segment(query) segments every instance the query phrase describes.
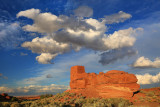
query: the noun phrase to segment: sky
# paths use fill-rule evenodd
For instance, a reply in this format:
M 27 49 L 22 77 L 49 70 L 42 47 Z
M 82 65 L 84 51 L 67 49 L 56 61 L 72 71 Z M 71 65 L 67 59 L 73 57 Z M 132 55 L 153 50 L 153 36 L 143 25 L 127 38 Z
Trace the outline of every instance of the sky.
M 135 74 L 142 89 L 143 88 L 160 87 L 160 29 L 160 0 L 84 0 L 19 0 L 0 0 L 0 76 L 0 93 L 4 92 L 9 94 L 18 96 L 25 95 L 36 95 L 48 93 L 54 94 L 69 89 L 70 75 L 70 68 L 75 65 L 80 65 L 85 66 L 86 73 L 93 72 L 97 73 L 102 72 L 106 72 L 110 70 L 118 70 L 125 71 L 129 73 Z

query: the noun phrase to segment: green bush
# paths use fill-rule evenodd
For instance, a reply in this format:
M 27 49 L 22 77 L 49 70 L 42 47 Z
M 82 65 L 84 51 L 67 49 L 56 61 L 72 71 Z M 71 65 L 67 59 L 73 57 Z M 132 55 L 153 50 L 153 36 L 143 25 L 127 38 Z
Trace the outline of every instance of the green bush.
M 86 103 L 83 104 L 82 107 L 128 107 L 128 106 L 132 104 L 128 101 L 130 100 L 120 99 L 122 98 L 115 98 L 103 99 L 93 98 L 89 98 L 91 99 L 87 99 Z
M 88 100 L 85 102 L 89 103 L 94 104 L 92 103 L 97 102 L 97 98 L 90 98 L 85 100 Z
M 86 101 L 85 99 L 76 99 L 75 101 L 75 105 L 80 106 L 80 107 L 87 102 Z
M 62 93 L 62 96 L 70 95 L 70 93 L 69 92 L 66 92 Z
M 12 97 L 11 100 L 12 102 L 17 101 L 19 100 L 15 97 Z
M 43 94 L 45 95 L 40 95 L 40 99 L 52 97 L 54 95 L 50 94 Z
M 65 97 L 64 100 L 68 100 L 69 98 L 70 97 Z
M 72 97 L 76 96 L 76 93 L 71 93 L 68 95 Z
M 70 99 L 70 104 L 74 104 L 74 103 L 76 99 L 74 98 L 72 99 Z
M 53 96 L 55 97 L 53 98 L 58 99 L 63 97 L 63 94 L 57 93 L 57 94 Z

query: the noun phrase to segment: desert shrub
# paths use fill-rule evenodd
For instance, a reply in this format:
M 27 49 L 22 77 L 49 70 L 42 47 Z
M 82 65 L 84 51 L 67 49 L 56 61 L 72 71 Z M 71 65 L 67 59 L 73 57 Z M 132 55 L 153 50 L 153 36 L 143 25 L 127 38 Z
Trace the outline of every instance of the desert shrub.
M 21 104 L 17 103 L 19 102 L 15 102 L 13 103 L 12 103 L 10 107 L 22 107 Z
M 30 107 L 30 106 L 33 101 L 25 101 L 21 102 L 22 107 Z
M 75 96 L 79 97 L 83 95 L 82 94 L 80 93 Z
M 85 96 L 81 96 L 80 99 L 85 99 L 86 97 Z
M 147 92 L 143 90 L 140 90 L 140 93 L 146 94 Z
M 1 102 L 2 107 L 10 107 L 10 104 L 12 103 L 8 102 Z
M 149 96 L 154 96 L 155 94 L 155 92 L 153 91 L 149 91 L 151 92 L 147 92 L 146 95 Z
M 132 104 L 128 101 L 122 101 L 118 103 L 118 107 L 129 107 L 127 106 Z
M 50 105 L 53 105 L 58 106 L 59 104 L 59 102 L 51 102 Z
M 38 101 L 34 101 L 40 105 L 48 105 L 50 103 L 46 98 Z
M 102 99 L 95 98 L 91 98 L 89 99 L 85 99 L 88 100 L 84 103 L 83 103 L 82 107 L 128 107 L 128 106 L 132 104 L 128 101 L 130 100 L 120 99 L 122 98 L 116 98 Z
M 54 95 L 50 94 L 43 94 L 45 95 L 40 95 L 40 99 L 52 97 Z
M 64 100 L 68 100 L 69 98 L 70 97 L 65 97 Z
M 150 99 L 146 100 L 149 102 L 152 102 L 152 100 Z
M 110 98 L 105 100 L 107 101 L 105 102 L 110 103 L 111 106 L 118 107 L 126 107 L 132 104 L 129 102 L 130 101 L 125 99 L 119 98 Z
M 61 94 L 63 95 L 61 96 L 66 96 L 71 94 L 69 92 L 65 92 Z
M 70 99 L 70 104 L 73 104 L 76 99 L 74 98 L 72 99 Z
M 134 100 L 134 102 L 137 102 L 137 100 Z
M 72 97 L 76 96 L 76 93 L 71 93 L 68 95 Z
M 151 98 L 156 99 L 157 99 L 157 96 L 154 96 Z
M 72 107 L 66 103 L 68 102 L 62 103 L 64 102 L 52 102 L 48 105 L 43 107 Z
M 160 103 L 160 99 L 158 99 L 157 102 Z
M 145 97 L 146 100 L 150 102 L 152 101 L 152 97 L 147 97 L 149 96 Z
M 47 98 L 49 97 L 42 96 L 44 97 L 38 100 L 32 101 L 24 101 L 17 103 L 19 102 L 12 102 L 4 104 L 0 103 L 0 107 L 10 107 L 11 104 L 12 106 L 13 107 L 70 107 L 72 106 L 68 104 L 75 104 L 75 107 L 127 107 L 132 104 L 127 100 L 120 98 L 111 98 L 107 99 L 93 98 L 86 98 L 80 94 L 79 95 L 78 94 L 79 98 L 73 98 L 69 99 L 71 94 L 72 93 L 63 93 L 61 94 L 59 93 L 57 94 L 53 97 Z M 74 96 L 77 94 L 73 94 Z M 63 101 L 64 98 L 64 102 L 60 102 Z
M 141 90 L 140 93 L 142 93 L 146 95 L 147 96 L 154 96 L 155 94 L 155 92 L 153 91 L 149 91 L 149 92 Z
M 145 101 L 144 97 L 139 97 L 139 101 L 144 102 Z
M 85 103 L 87 104 L 83 104 L 82 107 L 95 107 L 94 104 L 93 104 Z M 100 106 L 95 106 L 98 107 Z
M 62 105 L 62 107 L 73 107 L 70 105 Z
M 12 97 L 11 100 L 12 102 L 17 101 L 19 100 L 15 97 Z
M 69 104 L 71 102 L 69 101 L 64 101 L 64 104 Z
M 97 101 L 97 98 L 90 98 L 86 99 L 87 101 L 86 100 L 87 103 L 91 103 L 91 104 Z
M 48 103 L 44 101 L 40 100 L 36 100 L 38 101 L 32 101 L 30 105 L 30 107 L 42 107 L 46 105 L 48 105 Z
M 85 99 L 76 99 L 75 101 L 75 105 L 80 106 L 80 107 L 87 102 L 86 101 Z
M 90 103 L 86 103 L 81 106 L 83 107 L 112 107 L 110 103 L 103 103 L 100 101 L 96 101 L 98 102 Z
M 56 99 L 64 97 L 63 96 L 63 94 L 57 93 L 54 97 Z

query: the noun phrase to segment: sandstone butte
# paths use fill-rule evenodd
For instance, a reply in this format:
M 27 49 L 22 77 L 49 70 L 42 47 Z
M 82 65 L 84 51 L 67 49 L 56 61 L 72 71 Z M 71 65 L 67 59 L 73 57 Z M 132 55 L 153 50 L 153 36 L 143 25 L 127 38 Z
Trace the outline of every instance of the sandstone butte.
M 70 77 L 70 90 L 67 90 L 67 92 L 74 93 L 80 93 L 85 96 L 87 97 L 91 97 L 108 98 L 117 98 L 121 97 L 124 98 L 128 98 L 126 99 L 133 97 L 134 93 L 138 91 L 141 85 L 137 84 L 137 79 L 135 75 L 134 74 L 130 74 L 126 72 L 117 70 L 112 70 L 105 73 L 103 72 L 99 72 L 99 74 L 93 73 L 86 73 L 85 70 L 84 66 L 73 66 L 72 68 L 71 66 Z

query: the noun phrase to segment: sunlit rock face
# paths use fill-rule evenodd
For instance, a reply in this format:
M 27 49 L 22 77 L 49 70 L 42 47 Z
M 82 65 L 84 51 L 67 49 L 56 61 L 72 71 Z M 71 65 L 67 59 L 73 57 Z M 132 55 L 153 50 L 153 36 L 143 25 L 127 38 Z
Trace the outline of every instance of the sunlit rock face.
M 82 93 L 82 95 L 89 97 L 94 97 L 111 98 L 118 97 L 131 98 L 133 95 L 133 93 L 139 90 L 140 86 L 137 82 L 138 81 L 135 75 L 133 74 L 128 74 L 127 72 L 116 70 L 112 70 L 105 73 L 101 72 L 98 73 L 100 74 L 92 73 L 86 73 L 85 70 L 84 66 L 73 66 L 72 68 L 71 66 L 70 83 L 70 88 L 72 89 L 68 90 L 68 91 L 72 93 Z

